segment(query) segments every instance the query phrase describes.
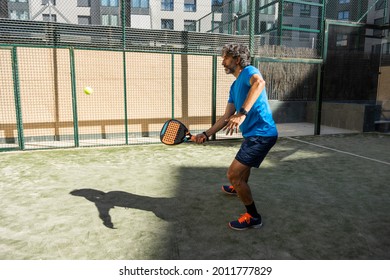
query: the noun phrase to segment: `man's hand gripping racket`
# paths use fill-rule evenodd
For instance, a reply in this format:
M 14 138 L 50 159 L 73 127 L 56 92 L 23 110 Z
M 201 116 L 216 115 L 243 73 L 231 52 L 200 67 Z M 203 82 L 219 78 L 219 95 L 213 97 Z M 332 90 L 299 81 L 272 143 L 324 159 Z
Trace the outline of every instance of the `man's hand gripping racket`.
M 179 121 L 174 119 L 173 119 L 166 121 L 163 126 L 160 133 L 160 138 L 161 142 L 167 145 L 174 145 L 189 141 L 195 141 L 196 137 L 192 135 L 191 134 L 185 125 Z

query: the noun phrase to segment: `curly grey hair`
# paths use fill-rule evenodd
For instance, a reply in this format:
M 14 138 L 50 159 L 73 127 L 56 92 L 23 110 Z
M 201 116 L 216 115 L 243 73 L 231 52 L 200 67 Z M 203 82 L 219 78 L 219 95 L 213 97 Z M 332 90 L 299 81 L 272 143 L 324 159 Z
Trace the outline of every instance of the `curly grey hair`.
M 230 56 L 234 58 L 238 58 L 239 57 L 241 58 L 240 62 L 240 66 L 243 68 L 249 65 L 251 59 L 249 50 L 247 46 L 239 44 L 235 44 L 231 43 L 232 44 L 226 44 L 222 49 L 222 56 Z

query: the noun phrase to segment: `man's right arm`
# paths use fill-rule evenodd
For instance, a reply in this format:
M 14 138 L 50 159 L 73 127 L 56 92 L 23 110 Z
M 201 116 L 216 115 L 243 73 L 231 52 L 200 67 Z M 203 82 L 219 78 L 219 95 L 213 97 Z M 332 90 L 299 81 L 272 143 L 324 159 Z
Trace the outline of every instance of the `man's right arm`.
M 226 106 L 224 115 L 220 118 L 219 118 L 215 124 L 203 133 L 196 135 L 196 143 L 200 144 L 206 141 L 208 137 L 212 136 L 223 128 L 224 128 L 227 123 L 229 119 L 236 111 L 236 109 L 233 103 L 227 103 L 227 106 Z

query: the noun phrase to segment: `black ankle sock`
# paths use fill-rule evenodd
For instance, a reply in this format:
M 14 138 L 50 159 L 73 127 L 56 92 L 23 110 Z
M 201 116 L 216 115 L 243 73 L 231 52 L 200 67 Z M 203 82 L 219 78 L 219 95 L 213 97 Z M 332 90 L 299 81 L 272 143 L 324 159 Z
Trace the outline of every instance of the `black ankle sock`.
M 253 202 L 249 205 L 245 205 L 247 212 L 248 213 L 254 218 L 259 218 L 261 217 L 259 213 L 258 213 L 254 202 Z

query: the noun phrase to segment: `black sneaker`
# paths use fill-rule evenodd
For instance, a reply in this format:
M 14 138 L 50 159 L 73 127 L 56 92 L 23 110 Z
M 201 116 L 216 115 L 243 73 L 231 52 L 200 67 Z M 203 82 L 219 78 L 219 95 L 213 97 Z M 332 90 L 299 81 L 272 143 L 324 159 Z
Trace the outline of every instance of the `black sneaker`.
M 249 213 L 244 213 L 246 214 L 242 214 L 238 220 L 230 222 L 229 225 L 230 228 L 237 230 L 245 230 L 249 228 L 260 228 L 262 225 L 262 221 L 261 217 L 257 218 L 252 217 Z
M 223 185 L 222 187 L 222 191 L 230 195 L 237 195 L 237 193 L 233 186 L 229 185 L 231 186 L 227 185 Z

